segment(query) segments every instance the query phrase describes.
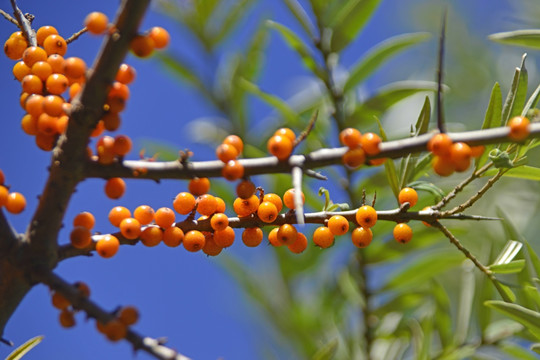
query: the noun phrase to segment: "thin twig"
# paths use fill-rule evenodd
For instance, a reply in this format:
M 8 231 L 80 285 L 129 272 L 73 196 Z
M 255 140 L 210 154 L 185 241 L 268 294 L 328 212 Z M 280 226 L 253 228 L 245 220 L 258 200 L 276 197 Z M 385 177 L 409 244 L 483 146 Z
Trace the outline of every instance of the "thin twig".
M 308 125 L 305 130 L 304 130 L 298 135 L 293 143 L 293 148 L 294 148 L 302 142 L 309 134 L 312 130 L 318 117 L 319 111 L 317 108 L 312 115 L 308 124 Z
M 15 19 L 10 15 L 1 9 L 0 10 L 0 15 L 1 15 L 7 20 L 18 27 L 19 27 L 19 24 L 16 19 Z
M 15 0 L 10 0 L 14 13 L 15 19 L 17 20 L 19 28 L 20 28 L 31 47 L 32 46 L 37 46 L 37 41 L 35 32 L 32 28 L 31 23 L 25 16 L 22 12 L 18 7 Z
M 68 44 L 76 40 L 82 35 L 88 31 L 88 30 L 85 26 L 84 28 L 75 33 L 65 40 L 67 44 Z

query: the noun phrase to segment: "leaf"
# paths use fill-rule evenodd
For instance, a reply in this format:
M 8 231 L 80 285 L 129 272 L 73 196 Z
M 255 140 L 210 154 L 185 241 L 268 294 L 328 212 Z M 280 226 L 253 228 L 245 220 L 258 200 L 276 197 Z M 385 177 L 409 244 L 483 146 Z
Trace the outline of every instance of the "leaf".
M 521 259 L 522 260 L 517 260 L 504 264 L 492 265 L 488 267 L 493 273 L 506 274 L 517 273 L 524 269 L 525 264 L 525 260 Z
M 310 38 L 316 38 L 316 31 L 314 26 L 302 5 L 296 0 L 284 0 L 285 3 L 289 10 L 295 17 Z
M 494 309 L 500 312 L 525 326 L 535 337 L 540 338 L 540 313 L 523 307 L 521 305 L 505 302 L 503 301 L 492 300 L 484 302 L 485 305 Z
M 167 69 L 180 78 L 196 88 L 203 93 L 207 93 L 206 87 L 200 78 L 196 74 L 193 66 L 187 64 L 187 62 L 178 55 L 170 53 L 156 52 L 156 57 L 165 67 Z
M 455 343 L 460 345 L 466 342 L 470 327 L 472 307 L 475 296 L 475 290 L 474 266 L 471 261 L 464 261 L 461 267 L 460 288 L 457 317 L 456 318 L 456 325 L 454 337 Z
M 503 249 L 497 258 L 491 266 L 496 265 L 500 265 L 507 264 L 512 261 L 522 248 L 523 244 L 517 241 L 511 240 L 509 240 L 505 245 Z
M 422 108 L 415 126 L 415 136 L 421 135 L 427 132 L 428 128 L 429 128 L 429 124 L 431 113 L 431 108 L 430 101 L 428 96 L 426 96 L 423 107 Z
M 537 254 L 531 246 L 528 241 L 524 240 L 527 250 L 527 254 L 529 258 L 529 260 L 533 267 L 536 273 L 536 277 L 540 276 L 540 259 Z
M 314 355 L 313 354 L 312 360 L 328 360 L 333 359 L 336 353 L 338 345 L 338 340 L 336 339 L 332 339 L 332 340 L 328 342 L 320 348 L 317 351 Z
M 284 25 L 270 20 L 266 21 L 267 26 L 278 31 L 288 46 L 299 54 L 302 60 L 303 64 L 317 76 L 321 79 L 326 79 L 326 75 L 324 71 L 320 68 L 315 59 L 314 56 L 309 48 L 294 32 Z
M 509 287 L 503 284 L 497 280 L 491 280 L 499 294 L 503 299 L 505 302 L 509 302 L 510 303 L 515 301 L 516 300 L 516 296 L 515 295 Z
M 532 345 L 531 345 L 530 349 L 535 352 L 539 354 L 540 354 L 540 343 L 536 343 Z
M 502 351 L 511 356 L 511 358 L 523 360 L 535 360 L 539 359 L 524 348 L 524 347 L 517 344 L 509 343 L 510 342 L 507 342 L 500 344 L 499 347 Z
M 248 10 L 250 6 L 254 4 L 254 0 L 238 0 L 234 2 L 234 5 L 229 8 L 227 12 L 224 16 L 222 21 L 220 25 L 216 27 L 213 31 L 210 39 L 212 48 L 213 47 L 218 44 L 222 41 L 231 33 L 234 28 L 240 24 L 240 20 L 245 14 Z
M 540 29 L 526 29 L 522 30 L 519 30 L 507 32 L 502 32 L 489 35 L 488 38 L 493 41 L 507 45 L 522 46 L 534 49 L 540 49 Z
M 503 319 L 491 322 L 487 327 L 484 334 L 485 339 L 491 343 L 495 343 L 515 334 L 523 330 L 524 326 L 521 324 L 509 319 Z
M 179 156 L 178 152 L 177 147 L 171 144 L 167 144 L 160 140 L 148 138 L 140 140 L 140 148 L 144 149 L 146 156 L 151 157 L 155 157 L 160 160 L 165 161 L 171 161 L 178 160 Z
M 530 166 L 526 165 L 515 167 L 510 169 L 503 174 L 503 176 L 515 178 L 528 179 L 526 180 L 540 181 L 540 168 Z M 491 176 L 495 175 L 498 171 L 498 169 L 491 169 L 482 175 L 485 176 Z
M 417 190 L 420 190 L 428 192 L 435 196 L 438 202 L 443 196 L 444 198 L 445 194 L 443 190 L 434 184 L 430 182 L 424 181 L 416 181 L 408 184 L 410 185 L 408 186 L 412 187 Z
M 431 293 L 435 300 L 436 310 L 436 316 L 434 316 L 433 320 L 443 348 L 445 348 L 451 344 L 453 335 L 451 311 L 451 305 L 449 297 L 443 286 L 438 281 L 432 281 L 432 289 Z
M 35 337 L 30 339 L 23 344 L 18 347 L 7 356 L 5 360 L 18 360 L 20 359 L 36 346 L 43 340 L 44 336 L 37 336 Z
M 459 360 L 468 358 L 476 353 L 476 346 L 472 345 L 463 345 L 465 346 L 457 347 L 449 351 L 449 352 L 437 358 L 439 360 Z
M 530 109 L 534 109 L 540 99 L 540 85 L 539 85 L 530 97 L 526 104 L 521 113 L 521 116 L 527 116 Z
M 522 62 L 520 67 L 516 68 L 510 89 L 507 95 L 503 108 L 500 126 L 504 126 L 512 116 L 519 114 L 523 108 L 525 102 L 527 87 L 527 78 L 528 80 L 527 72 L 525 65 L 526 53 L 522 58 Z
M 367 54 L 361 59 L 351 68 L 349 76 L 343 88 L 343 92 L 346 92 L 352 89 L 368 77 L 387 60 L 396 54 L 410 47 L 426 40 L 431 36 L 429 33 L 413 33 L 395 36 L 380 43 L 375 47 L 369 50 Z
M 497 81 L 493 86 L 489 102 L 485 115 L 483 123 L 481 129 L 487 129 L 501 125 L 502 111 L 502 95 L 500 86 Z M 487 145 L 485 150 L 481 156 L 475 160 L 475 168 L 478 169 L 487 162 L 488 154 L 493 147 L 492 145 Z
M 386 175 L 391 188 L 394 194 L 396 199 L 398 199 L 400 189 L 399 184 L 399 180 L 394 163 L 392 159 L 388 159 L 388 160 L 384 162 L 385 172 Z M 377 117 L 376 120 L 379 127 L 379 131 L 381 135 L 381 139 L 384 141 L 387 141 L 387 137 L 385 132 L 379 119 Z

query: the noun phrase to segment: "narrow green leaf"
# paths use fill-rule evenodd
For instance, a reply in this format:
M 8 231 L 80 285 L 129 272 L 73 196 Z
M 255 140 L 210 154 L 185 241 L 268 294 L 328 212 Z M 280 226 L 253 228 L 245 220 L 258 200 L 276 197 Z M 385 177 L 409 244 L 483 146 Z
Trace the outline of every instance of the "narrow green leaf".
M 295 17 L 299 23 L 306 32 L 307 35 L 311 38 L 316 38 L 316 32 L 315 27 L 311 21 L 305 10 L 300 3 L 296 0 L 284 0 L 285 3 L 289 10 Z
M 506 302 L 512 303 L 516 300 L 516 296 L 515 295 L 509 287 L 503 284 L 497 280 L 491 280 L 499 294 L 503 299 Z
M 519 232 L 517 228 L 511 221 L 505 210 L 497 206 L 496 211 L 498 217 L 504 219 L 502 223 L 506 238 L 511 239 L 516 239 L 520 242 L 523 242 L 523 239 Z
M 537 311 L 540 307 L 540 294 L 539 289 L 535 286 L 529 284 L 524 286 L 523 289 L 528 298 L 536 305 L 536 306 Z
M 508 240 L 503 249 L 500 253 L 497 258 L 493 263 L 492 265 L 497 265 L 506 264 L 512 261 L 522 248 L 523 244 L 520 242 L 512 240 Z
M 30 339 L 20 346 L 18 347 L 7 356 L 5 360 L 18 360 L 20 359 L 36 346 L 43 340 L 44 336 L 37 336 L 35 337 Z
M 267 26 L 273 29 L 277 30 L 284 40 L 289 47 L 297 52 L 301 58 L 304 65 L 307 68 L 312 71 L 315 75 L 321 79 L 325 79 L 326 75 L 324 71 L 320 68 L 315 59 L 315 58 L 310 49 L 294 32 L 284 25 L 270 20 L 266 21 Z
M 338 341 L 337 339 L 333 339 L 327 343 L 317 350 L 317 352 L 313 355 L 312 360 L 328 360 L 333 359 L 336 353 L 338 346 Z
M 532 265 L 536 273 L 536 277 L 540 277 L 540 259 L 538 255 L 531 246 L 528 241 L 524 240 L 527 250 L 527 254 Z
M 511 358 L 523 360 L 538 360 L 538 357 L 537 357 L 521 346 L 517 344 L 515 344 L 508 342 L 507 342 L 500 344 L 498 347 L 505 353 L 511 356 Z
M 171 71 L 174 75 L 178 76 L 181 80 L 185 81 L 199 90 L 202 94 L 208 95 L 206 88 L 203 82 L 200 78 L 196 73 L 193 66 L 189 65 L 186 60 L 182 58 L 177 54 L 157 52 L 156 53 L 155 57 L 164 65 L 167 70 Z
M 510 319 L 505 318 L 500 320 L 493 321 L 486 329 L 484 334 L 484 338 L 491 343 L 495 343 L 511 336 L 523 330 L 524 326 L 521 324 Z M 487 308 L 486 305 L 482 307 Z
M 444 198 L 445 194 L 443 190 L 434 184 L 430 182 L 424 181 L 416 181 L 408 184 L 409 186 L 414 188 L 414 189 L 428 192 L 435 196 L 438 202 L 443 196 Z
M 508 121 L 515 114 L 520 114 L 523 108 L 526 95 L 527 87 L 527 78 L 528 80 L 527 72 L 525 65 L 526 54 L 522 57 L 522 62 L 520 67 L 516 68 L 510 89 L 507 95 L 503 108 L 501 121 L 500 126 L 504 126 Z
M 539 85 L 530 97 L 522 111 L 521 116 L 527 116 L 530 109 L 534 109 L 540 99 L 540 85 Z
M 431 113 L 431 108 L 430 101 L 428 96 L 426 96 L 423 107 L 422 108 L 417 121 L 415 125 L 415 136 L 421 135 L 427 132 L 428 128 L 429 128 L 429 124 Z
M 437 359 L 440 360 L 459 360 L 468 358 L 476 353 L 476 348 L 478 348 L 474 345 L 463 345 L 465 346 L 457 347 L 451 350 L 443 355 L 438 357 Z
M 352 89 L 375 72 L 384 62 L 401 51 L 426 40 L 431 36 L 429 33 L 413 33 L 395 36 L 380 43 L 373 48 L 369 50 L 367 54 L 355 64 L 351 68 L 349 76 L 344 86 L 343 92 L 346 92 Z
M 510 303 L 502 301 L 492 300 L 484 303 L 485 305 L 494 309 L 502 313 L 525 326 L 532 334 L 538 338 L 540 338 L 540 313 L 523 307 L 517 304 Z
M 540 354 L 540 343 L 536 343 L 532 345 L 531 345 L 530 349 L 535 352 L 539 354 Z
M 516 260 L 505 264 L 493 265 L 492 265 L 488 267 L 493 273 L 506 274 L 517 273 L 524 269 L 525 264 L 525 260 Z
M 500 125 L 502 120 L 502 94 L 500 86 L 497 81 L 493 86 L 489 102 L 485 115 L 484 120 L 482 125 L 482 129 L 486 129 L 495 127 Z M 488 154 L 494 146 L 492 145 L 486 145 L 486 149 L 480 157 L 475 160 L 475 168 L 478 169 L 485 164 L 488 158 Z
M 452 344 L 453 332 L 453 327 L 451 313 L 451 303 L 448 294 L 442 285 L 437 281 L 432 281 L 432 289 L 431 293 L 435 300 L 436 310 L 437 315 L 433 317 L 434 324 L 441 342 L 442 347 L 445 348 Z
M 386 175 L 391 188 L 397 200 L 400 191 L 399 184 L 399 180 L 394 163 L 392 159 L 388 159 L 384 163 Z M 375 117 L 379 127 L 379 133 L 380 131 L 382 142 L 387 141 L 387 136 L 385 132 L 379 119 Z
M 474 266 L 471 261 L 464 261 L 461 266 L 460 290 L 458 306 L 458 311 L 456 319 L 456 327 L 454 337 L 455 344 L 464 344 L 468 337 L 468 334 L 470 327 L 472 307 L 475 296 L 475 289 Z
M 540 168 L 535 167 L 526 165 L 515 167 L 505 172 L 503 176 L 515 178 L 528 179 L 526 180 L 540 181 Z M 498 171 L 498 169 L 491 169 L 487 171 L 481 176 L 491 176 L 495 175 Z
M 264 26 L 259 26 L 251 38 L 240 67 L 239 71 L 242 75 L 242 77 L 250 81 L 256 78 L 260 70 L 264 57 L 264 51 L 267 45 L 269 36 L 268 29 Z
M 488 38 L 493 41 L 508 45 L 518 46 L 522 46 L 534 49 L 540 49 L 540 29 L 528 29 L 526 30 L 519 30 L 507 32 L 502 32 L 489 35 Z
M 210 36 L 211 46 L 213 47 L 222 42 L 233 31 L 235 27 L 239 25 L 241 20 L 249 9 L 251 5 L 253 5 L 255 1 L 253 0 L 237 0 L 230 7 L 225 14 L 221 23 L 213 29 L 211 37 Z

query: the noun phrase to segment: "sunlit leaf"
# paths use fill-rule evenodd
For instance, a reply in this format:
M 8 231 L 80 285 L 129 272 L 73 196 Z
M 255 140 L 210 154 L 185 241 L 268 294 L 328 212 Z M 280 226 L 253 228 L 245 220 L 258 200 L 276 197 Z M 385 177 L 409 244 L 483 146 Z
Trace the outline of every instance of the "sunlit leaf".
M 526 328 L 538 338 L 540 339 L 540 313 L 523 307 L 520 305 L 506 302 L 502 301 L 493 300 L 491 301 L 486 301 L 484 304 L 502 313 L 525 326 Z
M 295 17 L 302 27 L 311 38 L 316 38 L 316 33 L 315 28 L 305 10 L 300 3 L 296 0 L 283 0 L 287 6 L 289 10 Z
M 520 68 L 516 68 L 511 86 L 503 106 L 502 116 L 500 126 L 504 126 L 512 116 L 520 114 L 525 103 L 527 88 L 528 77 L 525 63 L 526 55 L 524 54 Z
M 416 181 L 408 184 L 411 188 L 412 187 L 417 190 L 424 191 L 430 193 L 436 197 L 437 201 L 444 197 L 445 195 L 444 191 L 436 185 L 430 182 L 426 181 Z
M 523 325 L 510 319 L 504 319 L 498 320 L 491 322 L 487 328 L 486 328 L 484 336 L 486 340 L 492 343 L 502 340 L 514 334 L 518 333 L 524 329 Z
M 517 273 L 524 269 L 525 264 L 525 260 L 516 260 L 508 263 L 495 265 L 492 265 L 488 267 L 493 273 L 506 274 Z
M 524 242 L 526 246 L 527 250 L 527 254 L 532 265 L 536 273 L 536 277 L 540 276 L 540 259 L 538 255 L 531 246 L 528 241 L 525 240 Z
M 218 44 L 226 38 L 231 32 L 234 28 L 240 24 L 240 20 L 246 13 L 251 5 L 252 5 L 256 2 L 253 0 L 237 0 L 228 8 L 223 16 L 222 22 L 212 31 L 211 41 L 212 47 Z
M 499 347 L 503 352 L 509 355 L 514 359 L 527 360 L 537 360 L 538 358 L 533 354 L 520 345 L 507 342 L 503 343 Z
M 516 301 L 516 296 L 510 288 L 504 284 L 503 284 L 497 280 L 492 280 L 492 282 L 499 294 L 503 299 L 505 301 L 510 303 Z
M 526 165 L 515 167 L 510 169 L 503 174 L 503 176 L 515 178 L 528 179 L 526 180 L 540 181 L 540 168 L 535 167 Z M 497 173 L 498 169 L 489 169 L 483 176 L 492 176 Z
M 496 42 L 508 45 L 522 46 L 534 49 L 540 49 L 540 29 L 528 29 L 526 30 L 519 30 L 507 32 L 503 32 L 492 34 L 488 38 Z
M 500 126 L 501 122 L 502 114 L 502 94 L 500 86 L 498 82 L 496 82 L 492 89 L 491 95 L 482 126 L 482 129 L 486 129 L 498 126 Z M 491 145 L 486 145 L 486 149 L 480 157 L 475 160 L 475 165 L 476 169 L 478 169 L 485 164 L 488 158 L 488 153 L 494 147 Z
M 512 261 L 522 248 L 523 244 L 519 242 L 513 240 L 509 240 L 505 245 L 496 259 L 491 266 L 507 264 Z
M 5 360 L 18 360 L 20 359 L 36 346 L 43 340 L 44 336 L 37 336 L 35 337 L 30 339 L 23 344 L 18 347 L 7 356 Z

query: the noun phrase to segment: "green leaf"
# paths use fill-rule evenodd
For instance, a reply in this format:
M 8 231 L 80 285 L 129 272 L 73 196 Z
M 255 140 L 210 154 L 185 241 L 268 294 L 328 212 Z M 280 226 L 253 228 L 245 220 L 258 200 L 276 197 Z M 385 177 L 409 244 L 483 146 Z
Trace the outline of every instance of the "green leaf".
M 497 81 L 493 86 L 489 102 L 485 115 L 484 120 L 482 125 L 482 129 L 487 129 L 495 127 L 501 125 L 502 111 L 502 95 L 500 86 Z M 485 150 L 481 156 L 475 160 L 475 165 L 476 169 L 478 169 L 487 162 L 488 154 L 493 147 L 492 145 L 487 145 Z
M 523 325 L 507 318 L 491 322 L 485 331 L 484 335 L 485 339 L 491 343 L 495 343 L 511 336 L 514 334 L 518 333 L 524 329 Z
M 537 309 L 540 308 L 540 296 L 539 289 L 535 286 L 529 284 L 524 286 L 523 285 L 523 289 L 528 298 L 535 304 Z
M 171 161 L 178 160 L 179 156 L 177 148 L 178 147 L 171 144 L 167 144 L 161 140 L 146 138 L 138 140 L 141 149 L 144 149 L 145 156 L 150 157 L 155 157 L 160 160 L 165 161 Z
M 503 299 L 505 302 L 509 302 L 510 303 L 515 301 L 516 300 L 516 296 L 515 295 L 509 287 L 503 284 L 497 280 L 492 280 L 492 282 L 497 290 L 499 294 Z
M 301 58 L 304 65 L 307 68 L 312 71 L 315 75 L 321 79 L 326 79 L 326 75 L 324 71 L 320 68 L 315 59 L 310 49 L 294 32 L 284 25 L 270 20 L 266 21 L 267 26 L 273 29 L 277 30 L 284 40 L 289 47 L 297 52 Z
M 540 276 L 540 259 L 538 255 L 531 246 L 528 241 L 524 240 L 527 250 L 527 254 L 532 265 L 536 273 L 536 277 Z
M 158 52 L 157 51 L 155 57 L 164 65 L 166 69 L 170 71 L 184 81 L 195 87 L 204 94 L 208 94 L 206 88 L 203 82 L 195 72 L 194 67 L 190 65 L 182 58 L 177 54 Z
M 336 353 L 339 344 L 337 339 L 333 339 L 327 343 L 317 350 L 317 352 L 313 355 L 312 360 L 328 360 L 333 359 Z
M 492 265 L 501 265 L 510 263 L 519 252 L 521 249 L 523 245 L 522 243 L 517 241 L 512 240 L 508 240 L 503 249 L 497 258 Z
M 472 345 L 463 345 L 465 346 L 457 347 L 449 351 L 449 352 L 442 355 L 437 358 L 439 360 L 459 360 L 468 358 L 476 353 L 476 346 Z
M 7 356 L 5 360 L 18 360 L 20 359 L 36 346 L 43 340 L 44 336 L 37 336 L 35 337 L 30 339 L 20 346 L 18 347 Z
M 474 275 L 474 264 L 470 261 L 464 261 L 461 266 L 460 288 L 459 295 L 458 310 L 456 318 L 456 325 L 454 337 L 455 344 L 464 344 L 467 339 L 471 323 L 471 315 L 473 303 L 475 296 L 476 285 Z
M 506 302 L 502 301 L 493 300 L 484 302 L 485 305 L 494 309 L 500 312 L 523 325 L 536 337 L 540 339 L 540 313 L 523 307 L 520 305 Z
M 526 180 L 540 181 L 540 168 L 530 166 L 526 165 L 515 167 L 510 169 L 503 174 L 503 176 L 515 178 L 528 179 Z M 482 175 L 485 176 L 491 176 L 495 175 L 498 171 L 498 169 L 490 169 Z
M 535 352 L 539 354 L 540 354 L 540 343 L 536 343 L 532 345 L 531 345 L 530 349 Z
M 351 68 L 349 76 L 344 86 L 343 92 L 346 92 L 352 89 L 368 77 L 387 60 L 396 54 L 410 47 L 426 40 L 431 36 L 429 33 L 410 33 L 396 36 L 388 39 L 379 44 L 374 48 L 369 50 L 367 54 Z
M 316 38 L 316 31 L 314 26 L 302 5 L 296 0 L 284 0 L 285 3 L 289 10 L 295 17 L 310 38 Z
M 400 189 L 399 184 L 399 180 L 394 163 L 392 159 L 388 159 L 384 163 L 385 171 L 389 184 L 397 200 L 399 193 Z M 381 139 L 384 141 L 387 141 L 387 137 L 385 132 L 379 119 L 375 117 L 379 127 L 379 131 L 381 135 Z
M 505 264 L 493 265 L 492 265 L 488 267 L 493 273 L 506 274 L 517 273 L 524 269 L 525 264 L 525 260 L 516 260 Z
M 524 107 L 522 113 L 521 111 L 521 116 L 527 116 L 530 109 L 534 109 L 540 99 L 540 85 L 539 85 L 532 94 Z
M 520 241 L 520 242 L 524 242 L 522 237 L 519 233 L 516 226 L 513 224 L 503 208 L 498 207 L 497 206 L 496 211 L 498 217 L 504 219 L 502 223 L 506 238 L 511 239 L 516 239 Z
M 520 345 L 507 342 L 506 342 L 504 343 L 503 343 L 498 346 L 502 351 L 511 356 L 511 358 L 523 360 L 535 360 L 539 359 L 521 346 Z
M 516 68 L 510 89 L 507 95 L 503 108 L 500 126 L 504 126 L 511 117 L 520 114 L 524 106 L 526 97 L 528 77 L 526 68 L 525 67 L 526 53 L 522 58 L 522 62 L 520 67 Z
M 213 47 L 223 41 L 232 31 L 235 27 L 239 25 L 242 18 L 248 10 L 250 6 L 256 2 L 253 0 L 237 0 L 227 11 L 225 15 L 222 17 L 223 19 L 219 25 L 215 27 L 213 31 L 210 39 L 212 48 Z
M 489 35 L 488 38 L 493 41 L 508 45 L 518 46 L 522 46 L 534 49 L 540 49 L 540 29 L 528 29 L 526 30 L 519 30 L 507 32 L 502 32 Z
M 431 113 L 431 108 L 430 101 L 428 96 L 426 96 L 423 107 L 422 108 L 415 126 L 415 136 L 421 135 L 427 132 L 428 128 L 429 128 L 429 124 Z
M 435 300 L 436 310 L 436 316 L 434 316 L 433 320 L 443 348 L 445 348 L 452 344 L 453 330 L 451 311 L 451 305 L 449 297 L 443 286 L 437 281 L 432 281 L 432 289 L 431 293 Z
M 428 192 L 435 196 L 438 202 L 443 196 L 444 198 L 445 194 L 443 190 L 434 184 L 430 182 L 424 181 L 416 181 L 408 184 L 410 185 L 408 186 L 412 187 L 417 190 L 420 190 Z

